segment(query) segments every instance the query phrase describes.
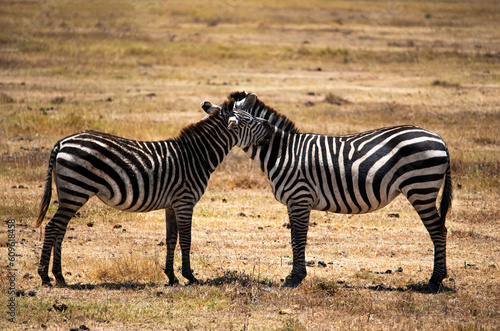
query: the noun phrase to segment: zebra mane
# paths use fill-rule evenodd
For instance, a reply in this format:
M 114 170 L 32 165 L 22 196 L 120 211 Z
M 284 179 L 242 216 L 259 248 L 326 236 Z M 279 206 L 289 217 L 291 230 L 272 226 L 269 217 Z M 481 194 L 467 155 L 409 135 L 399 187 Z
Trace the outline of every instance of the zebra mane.
M 221 109 L 215 109 L 212 113 L 201 120 L 195 123 L 190 124 L 181 129 L 177 137 L 176 136 L 173 140 L 177 141 L 181 141 L 187 139 L 189 139 L 195 136 L 199 136 L 199 133 L 207 130 L 214 127 L 214 122 L 220 121 L 220 114 L 225 112 L 228 109 L 233 109 L 234 105 L 234 100 L 228 100 L 223 103 Z
M 266 105 L 261 101 L 257 97 L 257 101 L 254 106 L 249 112 L 256 117 L 263 118 L 267 120 L 271 124 L 275 126 L 284 131 L 294 133 L 300 133 L 294 122 L 284 115 L 280 113 L 276 110 Z M 231 93 L 228 97 L 229 100 L 240 101 L 244 99 L 248 96 L 248 93 L 244 91 L 236 91 Z

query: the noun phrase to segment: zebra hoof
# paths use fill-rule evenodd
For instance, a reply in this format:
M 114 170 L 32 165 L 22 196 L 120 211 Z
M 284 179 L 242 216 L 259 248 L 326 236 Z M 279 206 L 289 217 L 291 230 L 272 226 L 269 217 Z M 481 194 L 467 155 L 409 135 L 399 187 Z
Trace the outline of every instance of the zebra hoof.
M 59 281 L 61 280 L 57 280 L 56 283 L 56 287 L 61 287 L 59 288 L 66 287 L 67 287 L 67 282 L 66 284 L 65 280 Z
M 285 280 L 282 285 L 282 287 L 296 288 L 297 287 L 300 285 L 303 279 L 303 278 L 296 276 L 287 276 Z
M 167 284 L 165 285 L 169 286 L 179 285 L 177 284 L 179 284 L 179 280 L 175 277 L 171 279 L 170 278 Z
M 191 280 L 190 278 L 187 284 L 188 285 L 202 284 L 201 283 L 198 279 L 197 279 L 193 277 Z
M 49 281 L 42 281 L 42 287 L 47 287 L 52 288 L 53 286 L 51 282 L 50 283 L 50 279 Z
M 55 276 L 56 280 L 56 286 L 59 287 L 66 287 L 67 285 L 67 284 L 63 276 L 61 275 L 57 275 L 59 276 Z
M 430 293 L 434 294 L 438 293 L 441 287 L 441 284 L 439 284 L 429 281 L 427 285 L 423 288 L 422 292 L 425 293 Z

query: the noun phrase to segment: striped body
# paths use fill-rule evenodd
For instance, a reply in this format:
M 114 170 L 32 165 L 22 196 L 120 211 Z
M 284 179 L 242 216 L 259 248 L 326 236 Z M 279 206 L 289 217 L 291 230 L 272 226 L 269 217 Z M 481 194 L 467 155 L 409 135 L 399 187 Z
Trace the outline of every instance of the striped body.
M 358 214 L 371 212 L 385 206 L 400 194 L 404 194 L 417 212 L 429 232 L 435 248 L 434 271 L 428 285 L 429 291 L 437 290 L 446 274 L 446 239 L 445 216 L 451 204 L 452 192 L 449 157 L 446 144 L 438 135 L 430 131 L 411 125 L 390 127 L 344 136 L 330 136 L 299 132 L 294 123 L 283 115 L 259 101 L 255 95 L 242 92 L 236 92 L 228 96 L 236 101 L 236 109 L 244 110 L 256 117 L 264 118 L 276 126 L 269 145 L 253 146 L 244 149 L 268 177 L 276 199 L 287 206 L 290 221 L 293 256 L 293 268 L 284 285 L 297 287 L 306 275 L 305 254 L 308 227 L 311 210 L 322 210 L 345 214 Z M 438 192 L 444 183 L 443 196 L 440 204 L 441 214 L 438 213 L 437 204 Z M 208 112 L 219 107 L 205 101 L 203 108 Z
M 131 212 L 144 212 L 166 208 L 182 194 L 187 193 L 193 201 L 198 201 L 205 189 L 208 182 L 208 178 L 215 168 L 211 167 L 203 161 L 202 155 L 191 157 L 186 142 L 173 140 L 169 141 L 145 142 L 130 140 L 103 133 L 91 131 L 85 131 L 65 138 L 58 143 L 54 169 L 56 185 L 65 187 L 60 189 L 60 200 L 66 196 L 70 201 L 60 201 L 78 204 L 78 200 L 87 201 L 93 194 L 106 204 L 114 208 Z M 229 151 L 221 150 L 222 157 Z
M 196 282 L 190 267 L 191 224 L 193 208 L 205 191 L 211 174 L 235 145 L 242 147 L 267 142 L 270 135 L 270 129 L 265 121 L 256 119 L 245 112 L 233 111 L 234 102 L 229 102 L 219 111 L 197 123 L 184 128 L 176 139 L 153 142 L 136 141 L 93 131 L 87 131 L 75 134 L 60 140 L 55 146 L 51 154 L 46 179 L 45 190 L 36 226 L 40 226 L 43 220 L 50 202 L 52 174 L 54 175 L 58 196 L 58 210 L 46 227 L 42 254 L 38 271 L 42 279 L 42 284 L 50 285 L 48 270 L 52 249 L 54 254 L 52 271 L 58 284 L 64 285 L 65 281 L 61 269 L 61 246 L 68 222 L 91 197 L 96 196 L 106 204 L 117 209 L 132 212 L 144 212 L 161 209 L 166 209 L 166 229 L 167 255 L 165 269 L 170 285 L 178 282 L 173 270 L 173 259 L 178 237 L 182 253 L 182 273 L 191 283 Z
M 413 204 L 423 205 L 435 202 L 435 200 L 429 201 L 428 194 L 434 195 L 439 191 L 448 165 L 447 149 L 441 138 L 434 133 L 414 126 L 398 126 L 385 128 L 348 136 L 329 136 L 313 134 L 291 134 L 277 130 L 269 148 L 260 146 L 259 157 L 253 156 L 269 177 L 276 199 L 285 204 L 291 199 L 304 193 L 310 201 L 311 209 L 322 210 L 345 214 L 358 214 L 370 212 L 384 207 L 402 192 Z M 265 154 L 264 160 L 260 155 Z

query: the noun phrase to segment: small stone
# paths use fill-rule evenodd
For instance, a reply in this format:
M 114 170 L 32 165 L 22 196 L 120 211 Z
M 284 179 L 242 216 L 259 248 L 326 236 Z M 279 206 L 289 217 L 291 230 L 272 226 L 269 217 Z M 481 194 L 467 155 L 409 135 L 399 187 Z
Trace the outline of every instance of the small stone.
M 89 227 L 93 227 L 94 226 L 93 222 L 88 222 L 87 225 Z
M 310 261 L 306 261 L 306 266 L 311 266 L 311 267 L 315 265 L 315 261 L 313 260 L 308 260 Z
M 398 267 L 397 272 L 403 272 L 403 268 L 402 267 Z
M 289 309 L 283 309 L 278 312 L 281 315 L 289 315 L 293 313 L 292 309 L 288 308 Z
M 163 246 L 166 244 L 162 241 L 157 244 L 159 246 Z
M 237 214 L 237 216 L 242 217 L 247 217 L 247 215 L 243 212 L 241 212 Z
M 322 268 L 327 267 L 327 264 L 323 261 L 318 261 L 318 266 L 320 267 L 324 267 Z
M 222 201 L 222 203 L 227 203 L 228 202 L 227 199 L 223 198 Z
M 113 226 L 114 229 L 118 229 L 122 228 L 122 225 L 118 224 L 117 224 Z
M 398 218 L 400 217 L 399 213 L 389 213 L 388 216 L 390 218 Z
M 63 312 L 67 310 L 68 306 L 66 304 L 62 303 L 63 304 L 54 304 L 53 307 L 55 310 Z
M 388 269 L 388 271 L 387 269 L 385 273 L 388 274 L 392 274 L 392 270 L 390 269 Z
M 31 291 L 28 292 L 28 296 L 32 297 L 36 296 L 36 291 L 31 290 Z
M 87 326 L 83 325 L 80 325 L 79 329 L 82 330 L 90 330 Z

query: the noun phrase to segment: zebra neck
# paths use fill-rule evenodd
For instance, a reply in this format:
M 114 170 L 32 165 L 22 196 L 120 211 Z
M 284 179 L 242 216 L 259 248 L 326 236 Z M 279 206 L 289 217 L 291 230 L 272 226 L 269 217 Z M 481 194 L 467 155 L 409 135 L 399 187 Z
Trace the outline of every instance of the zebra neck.
M 181 133 L 176 139 L 177 143 L 181 146 L 184 161 L 186 165 L 192 162 L 197 166 L 201 166 L 210 173 L 214 171 L 231 149 L 236 143 L 236 141 L 227 130 L 221 119 L 211 117 L 205 120 L 201 121 L 183 129 Z
M 266 119 L 269 123 L 286 132 L 297 133 L 301 132 L 296 126 L 294 122 L 284 115 L 272 108 L 267 106 L 262 102 L 257 102 L 253 108 L 248 112 L 256 117 Z
M 247 149 L 243 149 L 247 154 L 260 168 L 268 177 L 270 172 L 278 160 L 282 157 L 282 153 L 287 153 L 282 150 L 284 148 L 283 141 L 288 139 L 288 137 L 296 134 L 287 132 L 277 129 L 270 140 L 270 142 L 268 145 L 256 146 L 251 146 Z

